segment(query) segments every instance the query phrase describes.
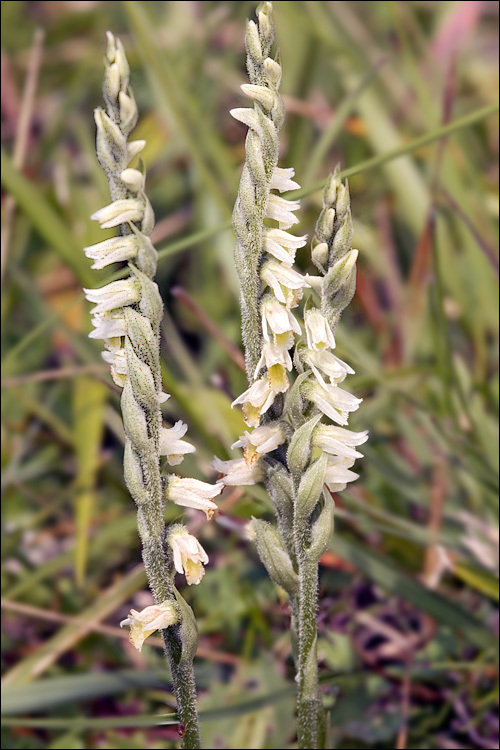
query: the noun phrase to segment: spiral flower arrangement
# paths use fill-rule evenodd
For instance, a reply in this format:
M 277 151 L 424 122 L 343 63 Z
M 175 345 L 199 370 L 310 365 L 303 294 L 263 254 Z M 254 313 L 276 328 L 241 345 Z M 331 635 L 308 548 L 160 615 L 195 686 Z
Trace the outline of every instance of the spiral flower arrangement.
M 193 660 L 198 641 L 195 616 L 173 584 L 176 573 L 184 573 L 188 584 L 200 583 L 209 556 L 181 523 L 165 527 L 163 510 L 167 501 L 204 511 L 210 519 L 217 508 L 214 499 L 225 486 L 264 483 L 275 507 L 277 525 L 253 518 L 249 530 L 269 575 L 288 594 L 292 616 L 293 650 L 297 674 L 298 747 L 319 748 L 324 747 L 324 715 L 317 671 L 317 605 L 318 563 L 333 534 L 334 494 L 359 477 L 352 469 L 368 433 L 347 430 L 349 416 L 362 402 L 342 387 L 352 368 L 335 355 L 335 326 L 354 293 L 357 251 L 351 248 L 353 232 L 348 185 L 342 182 L 338 167 L 327 182 L 311 248 L 317 275 L 303 275 L 294 268 L 296 251 L 305 246 L 308 238 L 289 231 L 298 223 L 299 200 L 286 200 L 280 193 L 298 189 L 293 170 L 278 167 L 279 134 L 284 118 L 284 107 L 279 92 L 282 71 L 279 59 L 270 57 L 274 34 L 271 2 L 260 3 L 256 22 L 248 20 L 246 32 L 247 67 L 250 83 L 241 87 L 254 106 L 230 111 L 233 117 L 247 126 L 246 155 L 232 220 L 237 238 L 235 257 L 241 288 L 242 331 L 249 387 L 232 405 L 240 405 L 249 428 L 232 447 L 244 449 L 242 457 L 224 461 L 213 459 L 221 478 L 215 485 L 175 475 L 161 476 L 160 457 L 177 466 L 195 448 L 184 439 L 188 427 L 181 422 L 165 428 L 160 406 L 169 396 L 162 391 L 159 350 L 163 305 L 154 280 L 158 256 L 150 239 L 155 217 L 145 191 L 145 171 L 141 160 L 131 168 L 146 142 L 128 139 L 137 121 L 137 109 L 129 81 L 129 68 L 121 43 L 108 33 L 103 91 L 106 109 L 96 109 L 97 157 L 108 178 L 112 202 L 92 215 L 103 228 L 120 227 L 120 235 L 84 249 L 97 270 L 116 262 L 128 262 L 129 277 L 86 292 L 87 299 L 94 303 L 92 338 L 102 339 L 114 382 L 122 389 L 121 403 L 126 438 L 124 460 L 125 482 L 137 505 L 144 562 L 155 604 L 139 612 L 132 610 L 122 624 L 130 627 L 131 642 L 140 650 L 146 637 L 158 629 L 163 633 L 184 734 L 183 747 L 199 747 Z
M 250 530 L 269 576 L 288 593 L 292 614 L 292 628 L 298 688 L 298 746 L 303 749 L 324 747 L 324 714 L 317 673 L 317 605 L 318 563 L 333 534 L 334 504 L 332 493 L 341 491 L 359 476 L 350 469 L 361 454 L 355 449 L 367 440 L 367 433 L 346 430 L 350 413 L 357 409 L 361 401 L 340 386 L 353 369 L 335 355 L 335 325 L 354 294 L 357 251 L 351 248 L 353 232 L 348 185 L 341 182 L 339 168 L 328 179 L 312 245 L 312 260 L 319 274 L 302 276 L 293 266 L 296 250 L 306 245 L 306 238 L 288 232 L 298 221 L 299 201 L 286 199 L 275 193 L 298 189 L 293 170 L 278 167 L 278 134 L 285 115 L 279 91 L 281 68 L 279 61 L 269 56 L 274 36 L 271 2 L 262 2 L 257 9 L 257 23 L 248 20 L 246 34 L 247 68 L 250 80 L 241 90 L 253 100 L 253 108 L 232 109 L 231 115 L 247 126 L 246 155 L 233 217 L 237 241 L 235 254 L 241 289 L 242 329 L 249 388 L 233 402 L 241 405 L 245 421 L 250 428 L 233 446 L 243 448 L 243 458 L 213 462 L 225 485 L 265 483 L 276 510 L 277 526 L 253 518 Z M 307 294 L 303 307 L 303 329 L 295 310 Z
M 160 457 L 165 456 L 168 464 L 177 466 L 195 448 L 183 439 L 188 427 L 180 421 L 170 428 L 163 426 L 161 404 L 170 397 L 162 391 L 160 363 L 160 323 L 164 307 L 154 278 L 157 262 L 157 253 L 149 238 L 154 226 L 154 213 L 145 191 L 145 171 L 140 159 L 137 167 L 129 167 L 145 145 L 144 140 L 127 141 L 137 121 L 137 108 L 129 80 L 129 68 L 122 44 L 108 32 L 103 91 L 106 109 L 95 110 L 97 159 L 107 176 L 113 201 L 92 215 L 103 229 L 120 227 L 122 234 L 84 249 L 86 255 L 94 261 L 92 268 L 100 269 L 119 261 L 128 261 L 129 278 L 110 283 L 99 289 L 85 289 L 86 298 L 95 305 L 92 311 L 94 328 L 89 337 L 104 340 L 103 358 L 110 364 L 113 381 L 122 389 L 121 404 L 125 433 L 124 473 L 126 484 L 137 505 L 138 528 L 142 542 L 144 562 L 155 604 L 139 612 L 133 610 L 122 624 L 130 627 L 130 640 L 140 651 L 145 638 L 156 630 L 161 630 L 170 664 L 180 720 L 184 728 L 184 747 L 199 748 L 199 739 L 193 666 L 198 640 L 197 626 L 191 609 L 174 586 L 175 573 L 184 573 L 188 584 L 199 584 L 209 558 L 199 543 L 181 523 L 165 527 L 164 510 L 166 501 L 202 510 L 210 517 L 217 507 L 213 500 L 222 490 L 222 483 L 211 485 L 198 480 L 171 475 L 163 478 L 160 469 Z

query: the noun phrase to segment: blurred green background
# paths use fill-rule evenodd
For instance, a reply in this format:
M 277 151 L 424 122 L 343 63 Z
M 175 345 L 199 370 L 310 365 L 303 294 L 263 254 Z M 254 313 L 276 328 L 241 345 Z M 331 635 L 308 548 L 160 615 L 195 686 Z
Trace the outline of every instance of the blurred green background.
M 359 262 L 358 291 L 337 332 L 338 353 L 356 368 L 348 389 L 365 398 L 352 427 L 371 430 L 357 484 L 337 498 L 336 534 L 320 568 L 319 648 L 326 703 L 330 707 L 329 748 L 498 748 L 498 674 L 495 644 L 498 633 L 498 296 L 497 2 L 274 2 L 287 118 L 282 134 L 282 166 L 294 166 L 304 194 L 301 229 L 311 235 L 322 198 L 317 186 L 339 160 L 349 174 Z M 91 325 L 80 287 L 101 284 L 109 274 L 91 271 L 81 248 L 105 237 L 88 216 L 109 201 L 106 180 L 95 159 L 92 108 L 99 106 L 106 29 L 121 37 L 131 64 L 133 88 L 142 114 L 135 136 L 146 139 L 147 188 L 158 219 L 153 238 L 160 253 L 158 280 L 165 302 L 163 358 L 167 421 L 183 419 L 198 450 L 179 467 L 181 473 L 212 481 L 211 456 L 226 458 L 244 423 L 229 402 L 246 387 L 241 367 L 238 296 L 230 216 L 244 154 L 245 129 L 227 111 L 243 104 L 245 18 L 255 11 L 252 2 L 2 2 L 2 421 L 3 559 L 2 588 L 3 748 L 177 748 L 177 727 L 156 715 L 172 713 L 173 703 L 158 638 L 137 655 L 118 626 L 130 607 L 148 605 L 132 502 L 123 484 L 119 396 L 96 345 L 86 337 Z M 243 530 L 250 516 L 272 517 L 263 488 L 226 489 L 219 517 L 208 525 L 195 511 L 184 515 L 211 556 L 202 585 L 184 591 L 198 618 L 202 639 L 196 664 L 205 748 L 294 748 L 294 688 L 287 603 L 267 577 Z M 307 247 L 298 254 L 299 268 L 310 271 Z M 178 506 L 168 509 L 169 520 L 179 517 Z

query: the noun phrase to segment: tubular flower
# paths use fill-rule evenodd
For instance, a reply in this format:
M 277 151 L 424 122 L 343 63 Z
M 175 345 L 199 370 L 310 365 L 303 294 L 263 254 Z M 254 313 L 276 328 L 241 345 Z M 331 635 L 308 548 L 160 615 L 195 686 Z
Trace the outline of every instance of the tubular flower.
M 181 463 L 185 454 L 195 452 L 195 448 L 189 443 L 181 439 L 187 431 L 187 425 L 181 421 L 177 421 L 173 427 L 169 428 L 162 428 L 160 433 L 159 444 L 159 454 L 167 457 L 167 462 L 171 465 L 177 465 Z
M 246 157 L 233 216 L 233 223 L 237 237 L 235 256 L 241 287 L 243 336 L 249 380 L 257 377 L 262 366 L 267 370 L 264 375 L 257 389 L 235 401 L 242 404 L 245 420 L 250 426 L 257 426 L 277 394 L 288 390 L 289 381 L 285 371 L 290 369 L 288 350 L 294 345 L 294 334 L 301 334 L 300 326 L 289 311 L 300 302 L 303 289 L 308 286 L 307 280 L 292 268 L 297 250 L 305 245 L 306 236 L 296 237 L 286 231 L 299 222 L 296 213 L 300 206 L 299 200 L 289 200 L 276 193 L 298 189 L 293 168 L 278 167 L 279 133 L 284 117 L 284 107 L 279 92 L 281 80 L 281 65 L 269 56 L 274 35 L 270 3 L 262 3 L 257 12 L 259 23 L 248 21 L 246 41 L 248 70 L 250 83 L 242 86 L 243 93 L 252 100 L 253 108 L 237 108 L 230 111 L 233 117 L 247 126 Z M 270 331 L 273 337 L 273 344 L 281 350 L 280 359 L 268 364 L 270 349 L 262 350 L 270 340 Z M 260 403 L 245 401 L 247 395 L 254 399 L 257 391 L 261 394 L 268 392 Z M 278 228 L 267 226 L 267 220 L 278 222 Z
M 86 256 L 95 261 L 90 268 L 100 270 L 111 264 L 118 262 L 131 260 L 137 257 L 139 243 L 134 235 L 115 237 L 108 239 L 89 247 L 85 247 L 84 252 Z
M 359 478 L 358 474 L 349 470 L 348 466 L 352 466 L 353 461 L 347 464 L 330 463 L 329 461 L 325 475 L 325 483 L 329 490 L 333 492 L 339 492 L 345 489 L 348 483 L 354 481 Z
M 169 475 L 166 490 L 166 499 L 178 505 L 204 511 L 208 519 L 212 517 L 217 509 L 217 505 L 213 502 L 213 498 L 220 494 L 223 488 L 223 483 L 217 483 L 213 485 L 191 478 L 185 478 L 174 475 Z
M 304 276 L 300 274 L 287 265 L 280 264 L 273 260 L 269 260 L 262 267 L 260 275 L 263 282 L 270 287 L 279 301 L 289 307 L 295 307 L 301 301 L 303 288 L 307 287 L 308 283 Z
M 342 382 L 345 378 L 347 374 L 354 374 L 354 370 L 330 351 L 324 349 L 319 351 L 311 350 L 307 350 L 304 356 L 304 359 L 319 382 L 325 388 L 327 388 L 327 384 L 323 376 L 324 375 L 328 378 L 331 384 L 336 384 Z
M 139 302 L 140 298 L 140 289 L 137 283 L 134 279 L 126 279 L 109 283 L 105 286 L 97 289 L 85 289 L 83 290 L 88 301 L 97 304 L 92 310 L 93 316 L 98 316 L 103 313 L 119 309 Z
M 173 559 L 175 568 L 178 573 L 185 574 L 188 585 L 199 584 L 205 573 L 204 565 L 208 563 L 209 558 L 205 551 L 197 539 L 188 532 L 183 526 L 177 526 L 172 527 L 168 535 L 168 543 L 172 551 Z
M 297 321 L 289 309 L 272 296 L 269 295 L 263 299 L 261 307 L 263 337 L 266 342 L 270 342 L 269 329 L 273 335 L 274 344 L 282 346 L 288 350 L 293 344 L 294 338 L 293 333 L 301 334 L 301 329 Z
M 102 339 L 105 341 L 120 339 L 126 334 L 126 322 L 122 312 L 119 310 L 116 312 L 108 312 L 94 315 L 92 322 L 95 330 L 91 331 L 88 338 Z
M 320 424 L 315 430 L 313 434 L 313 445 L 328 454 L 338 456 L 342 458 L 355 460 L 364 456 L 354 449 L 355 447 L 365 443 L 368 438 L 368 431 L 356 433 L 333 425 Z
M 328 417 L 337 424 L 345 426 L 348 422 L 348 417 L 349 413 L 357 410 L 362 400 L 354 396 L 336 385 L 332 385 L 325 388 L 318 383 L 307 383 L 303 390 L 306 396 L 311 401 Z
M 233 402 L 232 406 L 241 404 L 244 418 L 246 423 L 250 426 L 255 427 L 259 425 L 261 415 L 267 412 L 274 401 L 277 393 L 273 388 L 269 378 L 265 377 L 256 381 L 242 394 Z
M 157 630 L 164 630 L 177 622 L 177 614 L 173 605 L 168 601 L 158 605 L 152 605 L 147 607 L 141 611 L 131 610 L 127 618 L 120 623 L 120 627 L 130 626 L 129 640 L 140 653 L 145 639 Z
M 260 462 L 256 459 L 250 466 L 244 458 L 234 459 L 225 461 L 215 458 L 211 464 L 222 476 L 220 480 L 225 486 L 240 486 L 257 484 L 265 479 L 265 473 L 261 467 Z
M 334 337 L 328 322 L 319 310 L 307 310 L 305 318 L 305 323 L 307 339 L 307 344 L 309 349 L 315 352 L 330 348 L 334 349 L 336 345 Z
M 263 455 L 273 451 L 281 445 L 285 440 L 285 436 L 282 428 L 278 425 L 262 425 L 250 433 L 246 432 L 232 446 L 232 448 L 242 447 L 244 451 L 245 460 L 248 466 L 253 466 L 258 459 Z

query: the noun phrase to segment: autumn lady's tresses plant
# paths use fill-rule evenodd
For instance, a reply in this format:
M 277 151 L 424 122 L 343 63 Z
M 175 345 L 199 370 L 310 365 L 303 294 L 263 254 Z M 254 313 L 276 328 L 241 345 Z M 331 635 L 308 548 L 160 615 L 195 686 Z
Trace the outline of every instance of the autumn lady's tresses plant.
M 153 211 L 144 190 L 145 176 L 141 160 L 135 169 L 129 166 L 145 145 L 144 141 L 127 141 L 137 121 L 137 108 L 129 82 L 129 68 L 121 42 L 108 33 L 103 92 L 106 108 L 94 111 L 97 130 L 97 157 L 108 178 L 113 202 L 91 216 L 104 228 L 120 227 L 121 234 L 85 249 L 86 255 L 94 261 L 93 268 L 101 269 L 117 261 L 127 261 L 131 276 L 98 289 L 85 289 L 87 299 L 97 305 L 92 309 L 94 329 L 90 336 L 104 341 L 103 357 L 110 365 L 113 379 L 122 389 L 121 405 L 126 436 L 124 466 L 126 484 L 138 507 L 138 527 L 143 547 L 143 558 L 151 590 L 156 603 L 140 612 L 133 610 L 122 624 L 130 626 L 130 640 L 140 651 L 146 637 L 156 630 L 161 630 L 170 664 L 180 720 L 184 728 L 184 748 L 199 748 L 199 740 L 193 663 L 198 641 L 198 631 L 192 611 L 174 586 L 175 572 L 185 573 L 188 584 L 197 584 L 201 580 L 208 557 L 199 542 L 180 524 L 165 528 L 164 509 L 166 501 L 202 510 L 210 517 L 216 508 L 213 498 L 221 492 L 222 484 L 210 485 L 194 479 L 171 476 L 165 479 L 160 472 L 160 457 L 165 456 L 170 465 L 179 464 L 195 448 L 183 439 L 187 428 L 181 421 L 170 428 L 163 427 L 160 404 L 169 397 L 162 390 L 159 352 L 160 329 L 163 307 L 157 286 L 153 280 L 158 255 L 149 238 L 154 225 Z
M 334 503 L 331 492 L 340 491 L 359 476 L 350 469 L 360 454 L 355 448 L 367 440 L 367 432 L 355 433 L 346 429 L 349 413 L 357 409 L 361 401 L 339 386 L 353 370 L 333 353 L 335 324 L 354 294 L 357 251 L 350 248 L 353 235 L 348 186 L 341 182 L 339 169 L 329 178 L 323 194 L 323 204 L 312 245 L 312 259 L 320 274 L 304 277 L 293 268 L 296 249 L 304 246 L 307 238 L 291 235 L 288 230 L 297 222 L 298 201 L 287 201 L 276 193 L 297 188 L 293 170 L 278 168 L 278 133 L 285 116 L 279 90 L 282 70 L 278 60 L 269 57 L 273 40 L 272 4 L 264 1 L 257 10 L 258 22 L 248 21 L 246 35 L 247 67 L 251 83 L 242 87 L 255 106 L 231 111 L 234 117 L 248 126 L 246 157 L 233 217 L 237 238 L 236 259 L 241 285 L 242 328 L 250 388 L 233 403 L 242 405 L 245 421 L 254 431 L 246 432 L 234 446 L 244 448 L 244 458 L 214 463 L 227 485 L 265 482 L 276 511 L 277 526 L 254 519 L 251 527 L 261 559 L 272 579 L 288 593 L 292 612 L 292 628 L 298 687 L 298 739 L 300 748 L 320 748 L 324 746 L 324 715 L 318 682 L 316 613 L 317 607 L 318 562 L 333 534 Z M 303 330 L 293 311 L 307 293 L 303 311 L 305 335 L 296 343 Z M 296 380 L 290 385 L 289 375 L 294 371 Z

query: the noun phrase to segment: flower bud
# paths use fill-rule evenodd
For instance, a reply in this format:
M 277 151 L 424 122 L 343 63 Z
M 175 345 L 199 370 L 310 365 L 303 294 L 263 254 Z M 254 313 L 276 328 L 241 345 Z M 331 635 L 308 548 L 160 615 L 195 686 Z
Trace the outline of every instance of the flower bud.
M 151 368 L 137 356 L 128 337 L 125 341 L 125 346 L 127 358 L 127 367 L 129 380 L 133 391 L 134 397 L 138 403 L 150 413 L 154 413 L 158 406 L 158 394 Z
M 131 307 L 128 307 L 123 310 L 127 326 L 127 333 L 135 351 L 139 353 L 140 358 L 145 362 L 152 371 L 158 370 L 158 358 L 156 340 L 151 325 L 150 321 Z
M 264 62 L 264 69 L 268 80 L 275 88 L 279 88 L 281 82 L 282 74 L 282 70 L 281 66 L 278 61 L 268 57 Z
M 312 259 L 315 264 L 318 268 L 324 272 L 324 268 L 327 264 L 329 255 L 329 250 L 327 242 L 321 242 L 315 246 L 312 250 Z
M 135 399 L 130 381 L 127 380 L 123 389 L 121 397 L 121 406 L 124 428 L 126 433 L 133 445 L 138 451 L 149 454 L 151 449 L 146 419 L 144 412 Z
M 265 109 L 270 110 L 273 106 L 275 97 L 270 89 L 264 86 L 248 84 L 243 84 L 241 87 L 242 91 L 249 97 L 264 107 Z
M 167 628 L 176 623 L 178 619 L 177 613 L 174 605 L 170 602 L 165 602 L 159 605 L 152 605 L 139 612 L 133 609 L 131 611 L 127 618 L 120 623 L 120 627 L 130 626 L 130 641 L 140 653 L 144 642 L 146 638 L 157 630 L 162 630 Z
M 248 20 L 246 27 L 245 44 L 249 57 L 256 61 L 257 63 L 262 62 L 262 58 L 263 58 L 259 32 L 257 25 L 253 20 Z
M 167 539 L 172 552 L 175 569 L 179 573 L 185 574 L 188 585 L 199 584 L 205 573 L 204 564 L 208 563 L 208 556 L 203 548 L 196 538 L 188 532 L 186 528 L 179 524 L 172 526 L 169 531 Z
M 323 191 L 323 204 L 326 206 L 335 206 L 336 202 L 336 197 L 340 184 L 340 168 L 338 164 L 334 172 L 335 173 L 330 174 L 328 178 L 327 182 Z
M 334 237 L 332 248 L 331 260 L 334 261 L 343 257 L 351 249 L 353 234 L 352 215 L 349 208 L 343 217 L 342 222 Z
M 137 169 L 127 168 L 120 173 L 120 178 L 122 181 L 132 192 L 137 193 L 143 189 L 144 183 L 144 177 L 142 173 Z

